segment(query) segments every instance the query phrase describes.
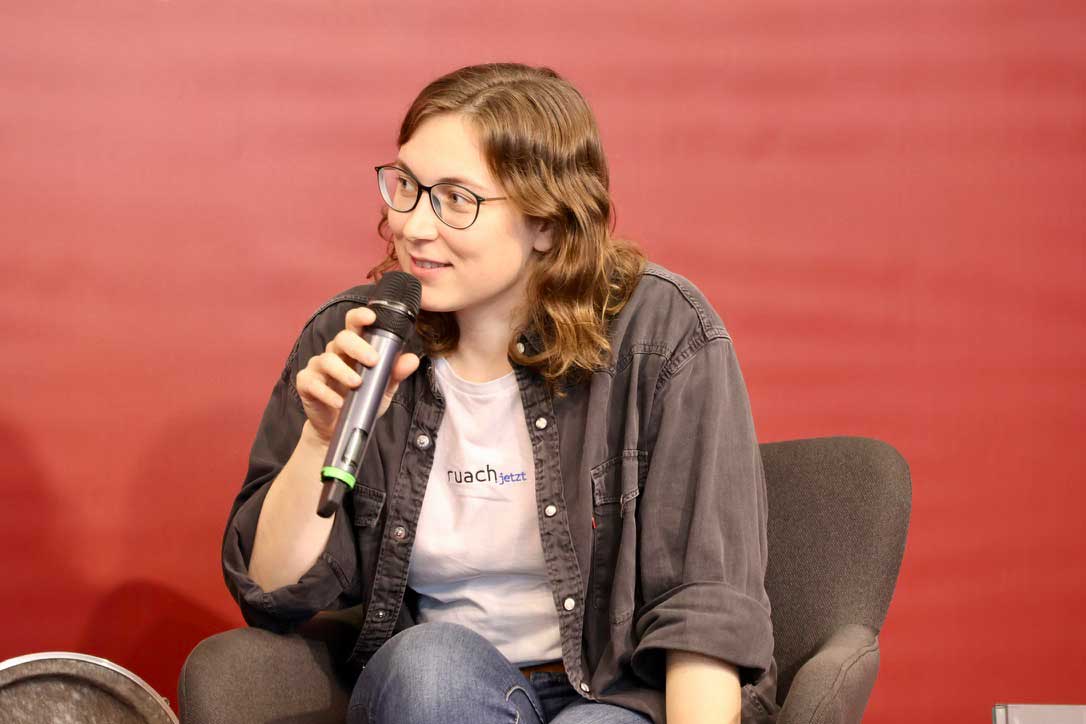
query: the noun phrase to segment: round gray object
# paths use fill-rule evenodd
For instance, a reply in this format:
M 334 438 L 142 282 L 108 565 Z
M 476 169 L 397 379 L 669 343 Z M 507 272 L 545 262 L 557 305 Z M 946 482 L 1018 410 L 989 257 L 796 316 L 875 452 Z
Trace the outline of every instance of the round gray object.
M 80 724 L 178 724 L 178 720 L 164 698 L 139 677 L 126 669 L 105 659 L 69 652 L 47 652 L 14 658 L 0 663 L 0 724 L 37 724 L 45 722 Z

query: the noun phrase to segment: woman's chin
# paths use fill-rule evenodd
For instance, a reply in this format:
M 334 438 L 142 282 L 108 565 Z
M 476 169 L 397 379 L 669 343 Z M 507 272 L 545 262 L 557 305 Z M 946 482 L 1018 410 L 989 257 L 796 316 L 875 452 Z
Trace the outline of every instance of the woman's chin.
M 446 301 L 429 291 L 424 283 L 422 290 L 422 294 L 420 302 L 420 309 L 429 312 L 434 313 L 449 312 L 454 311 Z

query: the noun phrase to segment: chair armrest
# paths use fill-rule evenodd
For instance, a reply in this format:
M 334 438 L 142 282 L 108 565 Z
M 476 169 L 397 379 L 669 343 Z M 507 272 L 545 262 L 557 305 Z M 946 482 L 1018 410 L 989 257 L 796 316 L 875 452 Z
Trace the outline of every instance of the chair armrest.
M 877 634 L 866 626 L 850 624 L 837 629 L 831 636 L 797 672 L 777 720 L 778 724 L 850 724 L 861 721 L 878 670 L 879 652 Z
M 351 690 L 338 677 L 327 644 L 295 634 L 283 635 L 256 628 L 244 628 L 223 632 L 201 642 L 188 657 L 179 677 L 178 690 L 181 722 L 185 724 L 252 724 L 287 721 L 297 724 L 343 724 Z

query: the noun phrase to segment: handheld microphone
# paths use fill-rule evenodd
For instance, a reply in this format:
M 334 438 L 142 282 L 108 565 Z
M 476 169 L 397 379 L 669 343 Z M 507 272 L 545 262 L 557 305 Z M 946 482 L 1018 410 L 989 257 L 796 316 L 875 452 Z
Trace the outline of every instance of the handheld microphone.
M 390 377 L 392 368 L 406 337 L 413 327 L 421 303 L 421 284 L 413 275 L 400 271 L 391 271 L 381 277 L 367 306 L 376 313 L 376 321 L 364 330 L 363 338 L 374 348 L 378 356 L 378 362 L 371 368 L 355 361 L 354 368 L 362 378 L 361 385 L 347 392 L 321 472 L 322 490 L 317 509 L 318 516 L 328 518 L 341 506 L 346 490 L 354 488 L 360 467 L 370 439 L 371 430 Z

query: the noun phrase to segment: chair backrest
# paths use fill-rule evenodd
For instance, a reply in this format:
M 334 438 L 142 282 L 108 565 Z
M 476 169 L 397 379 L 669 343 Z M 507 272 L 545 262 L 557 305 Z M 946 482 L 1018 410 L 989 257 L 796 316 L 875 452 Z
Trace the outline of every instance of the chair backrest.
M 766 476 L 768 508 L 768 559 L 766 586 L 772 609 L 775 643 L 774 655 L 778 668 L 778 702 L 783 702 L 797 670 L 835 630 L 846 624 L 861 624 L 877 632 L 881 629 L 892 596 L 903 555 L 911 507 L 911 487 L 908 464 L 892 446 L 873 439 L 854 437 L 831 437 L 761 444 L 760 449 Z

